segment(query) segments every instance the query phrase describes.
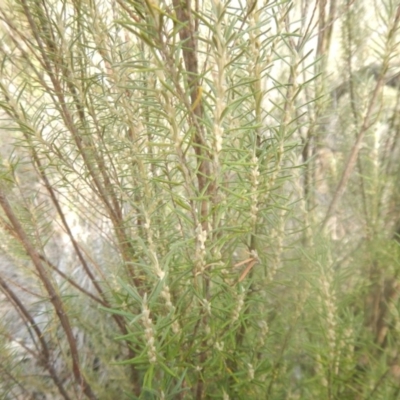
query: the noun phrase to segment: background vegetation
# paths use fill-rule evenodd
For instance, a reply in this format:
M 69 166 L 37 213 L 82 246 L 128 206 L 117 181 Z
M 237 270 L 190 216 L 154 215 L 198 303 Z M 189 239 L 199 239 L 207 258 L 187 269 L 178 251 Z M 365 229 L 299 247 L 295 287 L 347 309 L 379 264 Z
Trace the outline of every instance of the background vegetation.
M 168 0 L 1 0 L 0 5 L 0 98 L 1 118 L 0 207 L 0 285 L 2 292 L 0 307 L 0 392 L 3 399 L 397 399 L 400 391 L 399 243 L 399 153 L 400 117 L 399 32 L 400 7 L 395 0 L 208 1 Z

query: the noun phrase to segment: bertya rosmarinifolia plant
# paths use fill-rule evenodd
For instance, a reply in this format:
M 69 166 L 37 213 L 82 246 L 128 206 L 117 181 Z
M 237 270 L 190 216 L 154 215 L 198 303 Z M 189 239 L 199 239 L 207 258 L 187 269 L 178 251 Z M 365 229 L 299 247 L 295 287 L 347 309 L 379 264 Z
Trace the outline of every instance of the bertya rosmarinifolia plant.
M 305 399 L 396 399 L 399 393 L 399 311 L 397 302 L 399 261 L 393 213 L 399 168 L 394 162 L 399 134 L 399 87 L 395 68 L 400 6 L 388 0 L 364 8 L 362 1 L 189 0 L 4 0 L 0 2 L 1 62 L 0 89 L 1 122 L 0 217 L 1 230 L 0 285 L 2 292 L 0 391 L 3 399 Z M 374 44 L 369 52 L 362 47 L 365 37 Z

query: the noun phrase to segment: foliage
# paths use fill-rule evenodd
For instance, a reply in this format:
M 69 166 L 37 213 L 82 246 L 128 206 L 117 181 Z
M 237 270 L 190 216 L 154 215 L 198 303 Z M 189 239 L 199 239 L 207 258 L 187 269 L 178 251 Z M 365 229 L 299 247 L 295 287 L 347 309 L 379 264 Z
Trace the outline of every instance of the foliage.
M 399 252 L 396 231 L 398 222 L 399 88 L 398 31 L 400 7 L 392 0 L 367 5 L 361 1 L 239 1 L 121 0 L 109 1 L 12 0 L 0 2 L 1 38 L 0 106 L 2 110 L 0 189 L 2 324 L 1 390 L 4 399 L 49 398 L 130 399 L 336 399 L 396 399 L 399 393 Z

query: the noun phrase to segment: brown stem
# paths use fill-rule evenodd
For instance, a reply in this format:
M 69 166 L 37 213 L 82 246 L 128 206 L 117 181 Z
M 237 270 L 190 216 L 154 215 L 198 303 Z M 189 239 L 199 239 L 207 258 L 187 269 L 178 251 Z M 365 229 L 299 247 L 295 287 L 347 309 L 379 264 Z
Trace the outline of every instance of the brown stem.
M 50 351 L 48 347 L 43 333 L 38 326 L 29 311 L 25 307 L 18 297 L 13 291 L 7 284 L 5 280 L 0 276 L 0 286 L 3 291 L 9 299 L 14 305 L 18 311 L 28 323 L 31 331 L 31 329 L 35 332 L 36 336 L 40 343 L 41 347 L 40 360 L 40 364 L 44 366 L 49 372 L 51 377 L 58 389 L 63 398 L 67 400 L 71 399 L 68 394 L 65 390 L 62 383 L 57 374 L 52 364 L 51 359 Z
M 204 137 L 204 131 L 200 124 L 203 114 L 203 104 L 200 97 L 201 95 L 198 78 L 197 38 L 196 37 L 195 24 L 189 0 L 172 0 L 178 20 L 184 25 L 179 31 L 180 39 L 184 44 L 182 51 L 185 64 L 187 83 L 190 93 L 191 104 L 189 116 L 192 115 L 191 119 L 195 130 L 193 147 L 197 158 L 198 167 L 197 172 L 198 190 L 201 195 L 211 194 L 213 188 L 210 182 L 210 170 L 209 155 L 206 149 L 206 143 Z M 203 229 L 207 229 L 206 222 L 208 214 L 208 199 L 204 198 L 201 203 L 201 221 L 203 225 Z
M 367 112 L 362 125 L 358 134 L 355 142 L 351 150 L 339 183 L 324 219 L 321 225 L 321 231 L 326 227 L 327 223 L 332 215 L 336 210 L 338 204 L 345 190 L 351 174 L 357 161 L 358 156 L 366 131 L 371 127 L 370 121 L 373 108 L 377 97 L 383 82 L 382 76 L 378 81 L 375 88 L 370 101 Z
M 74 123 L 71 113 L 67 106 L 67 101 L 64 95 L 64 91 L 55 71 L 57 68 L 57 63 L 55 63 L 55 68 L 53 68 L 51 57 L 52 44 L 47 43 L 49 49 L 46 49 L 40 34 L 40 29 L 35 22 L 30 9 L 27 4 L 26 0 L 21 0 L 22 5 L 43 60 L 44 67 L 53 85 L 58 102 L 55 104 L 58 108 L 66 126 L 71 133 L 74 140 L 98 192 L 99 197 L 105 205 L 108 211 L 115 230 L 116 234 L 124 261 L 130 261 L 134 253 L 134 251 L 124 230 L 122 222 L 122 215 L 119 203 L 115 195 L 112 190 L 112 186 L 105 171 L 104 162 L 99 159 L 93 144 L 86 144 Z M 134 271 L 131 271 L 131 276 L 134 283 L 137 287 L 141 285 L 141 280 Z M 78 110 L 78 114 L 81 119 L 85 117 L 82 113 L 82 108 L 79 102 L 73 101 Z M 97 169 L 90 160 L 91 156 L 96 160 L 100 174 Z M 69 86 L 69 90 L 73 92 L 70 94 L 74 97 L 75 89 Z M 104 185 L 101 181 L 99 175 L 103 175 Z M 66 79 L 67 83 L 70 80 Z
M 376 99 L 384 83 L 384 77 L 388 68 L 388 61 L 390 54 L 388 54 L 385 61 L 380 75 L 378 79 L 370 101 L 368 107 L 363 123 L 358 134 L 355 142 L 352 148 L 340 181 L 321 226 L 321 230 L 324 229 L 331 216 L 336 210 L 337 205 L 345 190 L 357 160 L 359 151 L 366 132 L 371 126 L 370 122 Z M 393 24 L 388 34 L 388 45 L 394 37 L 397 29 L 400 18 L 400 4 L 397 8 Z
M 45 288 L 49 296 L 50 301 L 52 304 L 66 336 L 71 353 L 73 374 L 76 381 L 81 387 L 83 392 L 89 399 L 93 400 L 97 399 L 90 386 L 82 374 L 80 367 L 78 348 L 67 313 L 65 312 L 64 305 L 60 297 L 57 293 L 51 281 L 49 276 L 40 259 L 40 256 L 29 239 L 20 222 L 14 213 L 2 189 L 0 189 L 0 205 L 5 213 L 34 265 Z
M 75 88 L 72 83 L 65 64 L 62 59 L 55 59 L 56 47 L 53 40 L 53 36 L 47 25 L 45 15 L 41 14 L 41 28 L 49 34 L 45 36 L 46 50 L 40 35 L 41 31 L 35 23 L 25 1 L 23 1 L 24 10 L 30 24 L 42 58 L 38 56 L 30 44 L 28 39 L 3 15 L 7 23 L 13 31 L 17 32 L 32 51 L 32 52 L 49 75 L 55 91 L 54 93 L 37 71 L 24 50 L 12 36 L 14 42 L 22 52 L 24 57 L 35 72 L 40 82 L 52 98 L 56 106 L 61 107 L 60 112 L 63 119 L 74 138 L 91 175 L 99 194 L 100 199 L 105 203 L 114 226 L 124 261 L 130 261 L 134 252 L 123 228 L 120 206 L 113 191 L 110 195 L 109 190 L 112 186 L 108 176 L 104 174 L 105 169 L 104 162 L 97 160 L 99 169 L 102 173 L 107 191 L 103 187 L 95 172 L 95 168 L 91 164 L 81 137 L 80 137 L 67 107 L 61 85 L 58 79 L 58 74 L 52 70 L 52 62 L 56 72 L 60 65 L 77 109 L 78 114 L 83 125 L 85 116 Z M 45 170 L 36 152 L 32 150 L 32 156 L 34 160 L 39 174 L 61 219 L 63 225 L 70 239 L 74 249 L 83 267 L 102 298 L 102 300 L 89 293 L 68 277 L 64 276 L 69 282 L 79 290 L 108 308 L 112 307 L 107 301 L 101 287 L 96 280 L 87 263 L 78 244 L 73 236 L 53 189 L 46 175 Z M 132 376 L 136 395 L 140 388 L 139 375 L 132 364 Z M 126 327 L 123 318 L 117 315 L 112 315 L 123 335 L 127 333 Z M 135 352 L 129 347 L 129 358 L 135 358 Z M 137 285 L 140 281 L 135 277 L 135 273 L 131 270 L 131 274 Z M 112 199 L 112 207 L 107 198 L 108 193 Z M 18 113 L 12 116 L 19 120 Z M 59 274 L 63 272 L 56 270 Z M 42 258 L 43 261 L 48 261 Z

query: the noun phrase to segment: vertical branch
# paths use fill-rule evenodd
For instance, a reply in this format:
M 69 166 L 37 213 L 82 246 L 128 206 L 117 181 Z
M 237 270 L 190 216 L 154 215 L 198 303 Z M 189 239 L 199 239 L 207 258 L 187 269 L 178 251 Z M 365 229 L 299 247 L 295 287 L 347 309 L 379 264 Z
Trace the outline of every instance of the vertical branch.
M 200 194 L 205 197 L 201 202 L 201 221 L 203 230 L 207 230 L 207 221 L 209 200 L 203 195 L 212 193 L 212 189 L 210 181 L 210 157 L 206 149 L 207 147 L 204 135 L 204 130 L 201 124 L 201 120 L 203 116 L 203 103 L 201 98 L 202 94 L 198 72 L 197 33 L 195 29 L 197 22 L 193 20 L 193 14 L 191 8 L 190 0 L 173 0 L 176 14 L 178 19 L 183 25 L 179 32 L 180 38 L 184 44 L 182 50 L 186 71 L 187 86 L 190 93 L 191 105 L 189 115 L 193 126 L 195 130 L 194 137 L 194 150 L 197 157 L 197 162 L 198 166 L 197 171 L 198 190 Z
M 317 52 L 317 56 L 325 56 L 325 60 L 327 60 L 329 52 L 331 42 L 332 38 L 333 25 L 336 18 L 336 6 L 337 0 L 330 0 L 330 3 L 328 15 L 326 15 L 326 10 L 328 6 L 327 0 L 316 0 L 316 3 L 318 3 L 319 14 L 318 19 L 318 37 Z
M 315 183 L 315 164 L 312 160 L 316 153 L 315 122 L 307 130 L 306 136 L 304 139 L 304 145 L 302 153 L 303 162 L 305 166 L 304 179 L 304 195 L 306 207 L 307 219 L 308 215 L 315 206 L 314 202 L 315 202 L 313 190 Z M 326 6 L 327 0 L 315 0 L 315 7 L 312 14 L 313 18 L 318 8 L 318 18 L 317 22 L 318 30 L 318 42 L 316 52 L 316 58 L 320 60 L 320 64 L 317 64 L 315 74 L 322 73 L 322 76 L 319 80 L 321 87 L 324 83 L 325 75 L 325 68 L 327 60 L 329 47 L 329 43 L 327 39 L 326 12 Z M 316 121 L 320 116 L 321 110 L 317 107 L 315 114 Z M 332 4 L 337 0 L 332 0 Z M 306 12 L 303 13 L 306 17 Z M 311 18 L 310 25 L 312 20 Z
M 347 17 L 344 28 L 346 31 L 347 46 L 345 49 L 346 53 L 346 57 L 347 67 L 349 75 L 349 82 L 350 104 L 353 116 L 355 126 L 358 127 L 359 123 L 359 115 L 356 108 L 356 96 L 354 84 L 353 65 L 353 56 L 352 52 L 353 44 L 353 23 L 352 12 L 350 10 L 346 13 Z M 369 231 L 370 219 L 368 216 L 368 211 L 366 193 L 364 180 L 363 167 L 361 161 L 361 159 L 357 157 L 357 167 L 360 174 L 359 178 L 360 180 L 360 188 L 362 200 L 363 210 L 365 219 L 366 233 L 369 237 Z M 350 2 L 351 1 L 347 0 L 347 6 L 350 7 Z
M 196 155 L 197 163 L 196 177 L 197 177 L 199 195 L 202 197 L 200 209 L 200 219 L 202 232 L 205 233 L 209 230 L 208 225 L 210 196 L 214 189 L 215 183 L 212 185 L 211 178 L 210 157 L 204 135 L 204 130 L 201 123 L 203 115 L 202 89 L 199 81 L 197 44 L 197 33 L 198 21 L 194 20 L 190 0 L 173 0 L 173 3 L 177 18 L 182 25 L 179 31 L 180 40 L 183 44 L 182 51 L 185 65 L 187 86 L 190 93 L 189 126 L 193 126 L 194 131 L 193 142 L 193 147 Z M 203 398 L 204 386 L 203 378 L 199 377 L 195 391 L 195 396 L 196 400 L 200 400 Z M 204 297 L 208 302 L 209 294 L 209 279 L 204 276 Z M 199 363 L 201 365 L 205 362 L 207 354 L 203 349 L 200 355 Z M 204 312 L 199 319 L 205 327 L 207 323 L 207 313 Z M 201 346 L 206 347 L 206 342 L 204 339 Z

